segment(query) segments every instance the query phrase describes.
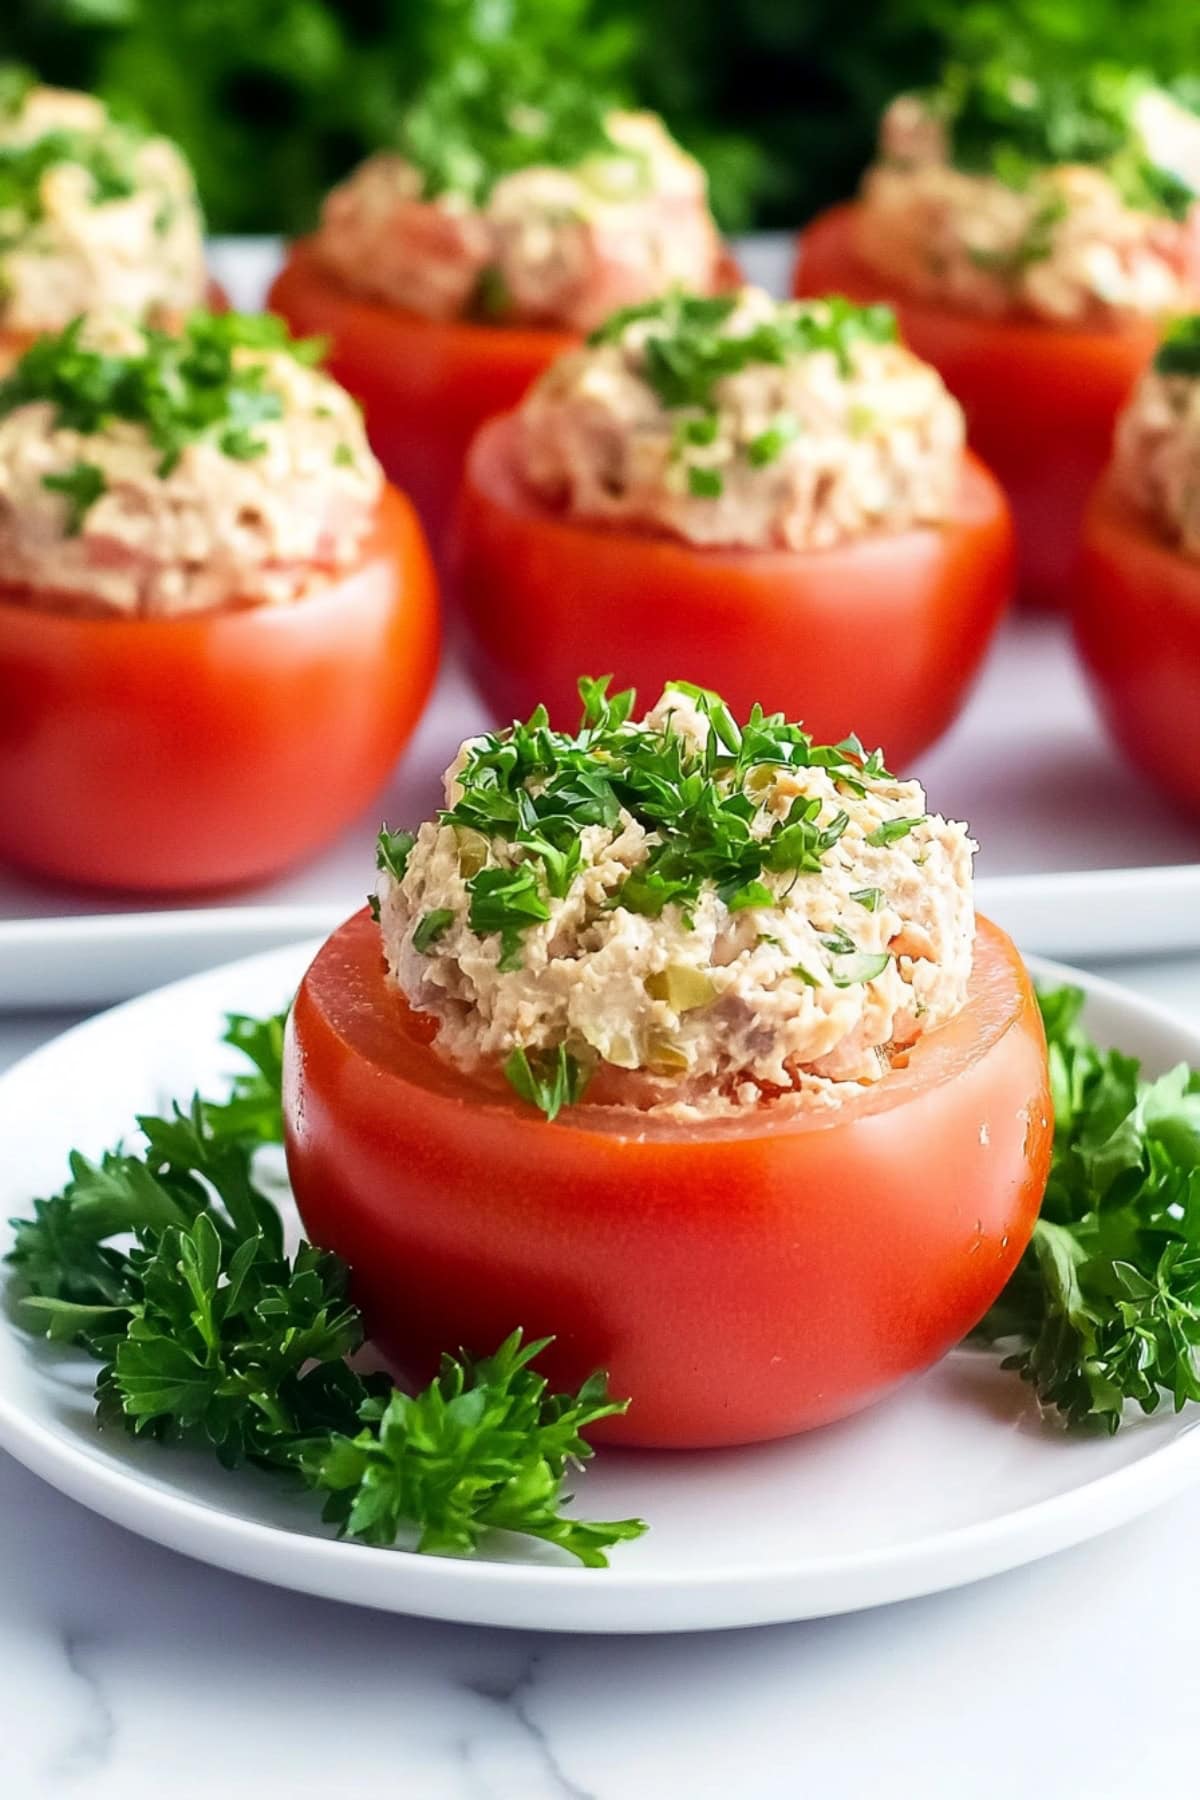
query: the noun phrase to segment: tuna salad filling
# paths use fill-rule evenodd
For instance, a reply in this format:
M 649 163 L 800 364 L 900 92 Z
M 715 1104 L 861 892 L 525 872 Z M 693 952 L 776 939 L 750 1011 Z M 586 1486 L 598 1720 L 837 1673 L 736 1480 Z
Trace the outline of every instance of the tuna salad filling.
M 857 307 L 842 299 L 780 303 L 748 288 L 735 296 L 673 296 L 616 313 L 580 350 L 565 354 L 538 380 L 520 408 L 516 450 L 523 479 L 539 498 L 576 518 L 665 533 L 698 546 L 819 549 L 867 535 L 942 522 L 952 513 L 963 481 L 964 415 L 936 372 L 898 343 L 893 315 L 884 307 Z
M 11 85 L 0 103 L 0 329 L 21 333 L 60 329 L 81 313 L 109 311 L 158 323 L 201 304 L 205 291 L 202 222 L 190 171 L 178 150 L 166 140 L 112 119 L 101 102 L 88 95 L 30 85 Z
M 656 116 L 648 113 L 598 112 L 585 101 L 570 121 L 537 107 L 512 106 L 506 124 L 480 147 L 441 133 L 438 114 L 411 119 L 402 151 L 378 153 L 360 166 L 326 201 L 315 243 L 318 257 L 343 285 L 435 320 L 472 317 L 497 323 L 525 323 L 586 332 L 615 308 L 683 285 L 710 292 L 720 282 L 722 250 L 709 209 L 705 172 L 672 139 Z
M 132 616 L 173 615 L 232 605 L 285 603 L 302 597 L 355 560 L 374 519 L 383 477 L 367 445 L 360 412 L 348 395 L 314 365 L 321 346 L 291 339 L 281 321 L 268 317 L 194 313 L 180 332 L 169 334 L 114 321 L 79 322 L 34 343 L 0 384 L 0 582 L 7 598 L 55 609 Z
M 1181 318 L 1168 330 L 1149 369 L 1144 373 L 1117 425 L 1114 448 L 1113 479 L 1117 491 L 1152 524 L 1157 533 L 1187 557 L 1200 560 L 1200 313 Z
M 1196 277 L 1192 208 L 1200 182 L 1200 118 L 1137 76 L 1100 69 L 1085 79 L 1036 78 L 1005 65 L 987 64 L 970 70 L 952 69 L 937 91 L 899 96 L 884 115 L 878 159 L 865 178 L 857 221 L 857 248 L 863 261 L 885 278 L 918 296 L 978 314 L 1026 316 L 1069 324 L 1165 313 L 1188 305 Z
M 715 694 L 673 683 L 641 721 L 632 721 L 633 693 L 608 696 L 606 682 L 582 682 L 584 720 L 574 736 L 550 730 L 543 712 L 505 732 L 467 741 L 446 775 L 445 809 L 416 833 L 382 832 L 376 905 L 389 974 L 413 1008 L 434 1020 L 436 1053 L 471 1075 L 497 1071 L 550 1116 L 580 1098 L 688 1117 L 734 1115 L 780 1103 L 829 1106 L 886 1074 L 894 1059 L 965 1004 L 974 940 L 971 843 L 964 826 L 928 813 L 920 785 L 897 779 L 856 741 L 819 747 L 797 726 L 759 710 L 740 728 Z

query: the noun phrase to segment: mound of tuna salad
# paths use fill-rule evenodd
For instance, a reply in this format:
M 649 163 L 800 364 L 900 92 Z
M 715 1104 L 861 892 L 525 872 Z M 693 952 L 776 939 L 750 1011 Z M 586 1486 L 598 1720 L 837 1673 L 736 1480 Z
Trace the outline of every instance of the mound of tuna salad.
M 60 329 L 81 313 L 110 311 L 157 323 L 202 304 L 205 292 L 202 222 L 191 174 L 179 151 L 168 141 L 114 120 L 101 102 L 87 95 L 9 80 L 0 99 L 0 329 L 22 333 Z
M 519 1094 L 551 1115 L 581 1098 L 681 1116 L 738 1115 L 777 1104 L 830 1106 L 885 1076 L 896 1057 L 963 1007 L 973 953 L 972 844 L 964 826 L 927 813 L 920 785 L 896 779 L 856 741 L 818 747 L 799 727 L 759 710 L 740 728 L 718 697 L 684 683 L 672 684 L 641 721 L 632 721 L 633 693 L 608 697 L 606 682 L 583 682 L 584 721 L 574 737 L 549 729 L 543 712 L 506 732 L 467 741 L 446 775 L 445 809 L 416 833 L 381 833 L 376 904 L 388 970 L 411 1007 L 435 1021 L 435 1051 L 470 1075 L 502 1070 Z
M 601 110 L 589 96 L 566 91 L 535 106 L 477 99 L 482 116 L 464 108 L 448 121 L 431 101 L 409 118 L 400 151 L 379 153 L 362 164 L 326 201 L 315 243 L 317 256 L 344 286 L 436 320 L 466 317 L 587 331 L 616 308 L 680 285 L 710 292 L 720 279 L 722 250 L 708 206 L 706 176 L 698 163 L 680 149 L 654 114 Z
M 940 89 L 897 97 L 883 118 L 878 159 L 865 178 L 857 222 L 857 252 L 877 273 L 917 296 L 975 313 L 1022 316 L 1070 324 L 1163 314 L 1190 304 L 1197 277 L 1190 213 L 1200 184 L 1200 118 L 1136 76 L 1100 69 L 1088 77 L 1040 79 L 1006 65 L 988 64 L 969 70 L 952 68 Z
M 1200 560 L 1200 312 L 1178 320 L 1165 335 L 1153 361 L 1140 380 L 1116 427 L 1112 478 L 1118 494 L 1147 518 L 1161 537 L 1187 557 Z
M 963 480 L 964 416 L 938 374 L 898 343 L 894 318 L 885 307 L 857 307 L 842 299 L 779 303 L 754 288 L 721 297 L 673 296 L 614 314 L 580 350 L 565 354 L 537 381 L 519 410 L 515 448 L 522 478 L 538 497 L 576 518 L 665 533 L 699 546 L 818 549 L 863 536 L 944 521 L 953 510 Z
M 195 313 L 177 335 L 117 323 L 80 321 L 35 343 L 0 384 L 0 582 L 7 598 L 56 609 L 134 616 L 175 615 L 234 605 L 286 603 L 305 596 L 356 559 L 374 517 L 383 477 L 367 446 L 359 408 L 315 363 L 321 346 L 291 339 L 281 321 L 270 317 Z

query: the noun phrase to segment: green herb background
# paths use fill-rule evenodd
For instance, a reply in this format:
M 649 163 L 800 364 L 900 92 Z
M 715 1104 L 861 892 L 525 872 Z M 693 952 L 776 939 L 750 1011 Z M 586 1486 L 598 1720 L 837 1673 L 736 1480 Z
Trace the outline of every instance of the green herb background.
M 947 55 L 1023 48 L 1040 71 L 1119 57 L 1173 83 L 1200 81 L 1200 9 L 1186 0 L 882 0 L 857 8 L 836 0 L 10 0 L 0 19 L 0 57 L 26 60 L 49 80 L 98 89 L 126 110 L 180 140 L 197 170 L 211 225 L 217 231 L 294 231 L 310 224 L 324 189 L 367 150 L 390 137 L 405 103 L 432 68 L 500 39 L 528 57 L 548 59 L 660 110 L 709 167 L 717 209 L 726 228 L 796 223 L 850 190 L 870 152 L 878 111 L 897 89 L 932 80 Z

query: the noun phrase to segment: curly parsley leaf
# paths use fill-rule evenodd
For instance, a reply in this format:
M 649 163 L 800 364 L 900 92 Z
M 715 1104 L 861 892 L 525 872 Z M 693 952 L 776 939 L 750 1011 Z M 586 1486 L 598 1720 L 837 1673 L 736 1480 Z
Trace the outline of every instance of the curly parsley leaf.
M 1150 1414 L 1166 1399 L 1177 1408 L 1200 1397 L 1200 1075 L 1179 1066 L 1153 1082 L 1142 1077 L 1138 1062 L 1114 1050 L 1100 1050 L 1080 1024 L 1083 992 L 1068 986 L 1040 995 L 1048 1042 L 1056 1125 L 1052 1168 L 1039 1222 L 1021 1264 L 977 1333 L 988 1341 L 1016 1340 L 1006 1363 L 1031 1384 L 1043 1404 L 1058 1411 L 1068 1425 L 1115 1432 L 1129 1403 Z
M 301 1452 L 301 1466 L 312 1485 L 328 1495 L 323 1516 L 344 1534 L 371 1544 L 388 1545 L 405 1529 L 415 1529 L 419 1551 L 464 1556 L 478 1550 L 485 1533 L 500 1531 L 522 1534 L 557 1545 L 591 1568 L 607 1566 L 606 1549 L 645 1532 L 642 1520 L 581 1521 L 565 1513 L 564 1475 L 594 1454 L 582 1434 L 591 1423 L 624 1412 L 627 1402 L 609 1400 L 603 1376 L 594 1377 L 573 1396 L 549 1394 L 546 1381 L 529 1366 L 550 1340 L 525 1343 L 517 1330 L 487 1359 L 444 1357 L 438 1377 L 415 1397 L 396 1390 L 363 1406 L 365 1428 L 353 1437 L 340 1432 Z
M 574 1395 L 552 1394 L 530 1365 L 547 1340 L 525 1345 L 518 1330 L 489 1359 L 445 1358 L 435 1382 L 414 1397 L 393 1388 L 385 1376 L 359 1374 L 350 1360 L 363 1342 L 362 1318 L 347 1296 L 349 1270 L 339 1258 L 302 1241 L 291 1257 L 284 1252 L 282 1220 L 255 1172 L 257 1154 L 280 1141 L 283 1014 L 261 1020 L 232 1014 L 225 1037 L 251 1063 L 222 1103 L 202 1099 L 139 1119 L 143 1149 L 111 1151 L 95 1162 L 73 1152 L 67 1186 L 19 1221 L 10 1257 L 26 1324 L 39 1334 L 83 1347 L 100 1361 L 96 1409 L 102 1424 L 167 1443 L 208 1448 L 225 1467 L 246 1463 L 302 1479 L 325 1498 L 325 1514 L 347 1536 L 384 1545 L 411 1531 L 421 1551 L 469 1555 L 490 1531 L 517 1532 L 555 1544 L 590 1566 L 603 1566 L 607 1548 L 644 1531 L 641 1521 L 590 1522 L 566 1515 L 565 1477 L 592 1455 L 581 1432 L 627 1405 L 607 1398 L 604 1376 L 594 1376 Z

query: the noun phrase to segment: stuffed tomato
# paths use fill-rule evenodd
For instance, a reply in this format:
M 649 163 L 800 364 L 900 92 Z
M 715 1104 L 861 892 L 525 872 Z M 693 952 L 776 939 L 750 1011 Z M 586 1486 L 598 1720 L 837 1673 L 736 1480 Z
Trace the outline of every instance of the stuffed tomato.
M 705 172 L 674 142 L 654 114 L 621 112 L 579 84 L 531 65 L 520 78 L 530 91 L 518 93 L 498 77 L 466 95 L 453 71 L 434 80 L 401 123 L 400 150 L 371 156 L 328 196 L 317 233 L 294 248 L 271 293 L 271 304 L 299 331 L 328 337 L 334 374 L 364 403 L 372 444 L 389 475 L 414 497 L 437 550 L 448 520 L 468 443 L 481 421 L 516 404 L 534 377 L 610 310 L 685 285 L 708 291 L 729 283 L 731 266 L 709 212 Z
M 663 1448 L 731 1444 L 786 1435 L 850 1413 L 941 1356 L 977 1322 L 1010 1275 L 1032 1231 L 1045 1185 L 1052 1134 L 1044 1036 L 1028 977 L 1010 941 L 972 911 L 970 842 L 963 827 L 926 812 L 922 790 L 848 748 L 822 747 L 779 717 L 754 714 L 740 729 L 717 697 L 679 683 L 636 725 L 630 698 L 587 683 L 585 725 L 572 737 L 534 721 L 467 744 L 447 774 L 446 810 L 415 833 L 382 833 L 375 909 L 349 920 L 318 953 L 294 1002 L 284 1062 L 288 1168 L 307 1234 L 349 1261 L 371 1336 L 415 1372 L 449 1343 L 479 1348 L 513 1328 L 555 1338 L 541 1364 L 553 1383 L 574 1383 L 601 1367 L 631 1408 L 602 1428 L 611 1440 Z
M 904 761 L 938 737 L 961 707 L 1007 600 L 1012 574 L 1012 537 L 1006 502 L 989 473 L 963 447 L 962 412 L 937 375 L 897 343 L 890 313 L 833 302 L 779 305 L 753 289 L 721 298 L 680 297 L 620 314 L 541 377 L 518 412 L 486 425 L 472 446 L 450 547 L 449 574 L 467 625 L 467 652 L 478 686 L 498 718 L 521 717 L 542 700 L 557 724 L 572 716 L 579 663 L 655 691 L 681 666 L 700 684 L 718 686 L 740 712 L 756 701 L 802 719 L 813 734 L 836 742 L 853 728 Z
M 0 856 L 29 871 L 88 885 L 153 890 L 214 887 L 266 875 L 316 848 L 373 800 L 419 716 L 435 672 L 438 633 L 435 585 L 423 536 L 408 501 L 384 486 L 353 404 L 275 320 L 196 314 L 173 336 L 99 321 L 39 340 L 0 385 Z
M 1074 595 L 1074 630 L 1097 703 L 1116 741 L 1138 767 L 1177 801 L 1200 814 L 1200 314 L 1181 320 L 1167 335 L 1118 424 L 1113 462 L 1094 493 L 1085 517 Z
M 111 115 L 103 103 L 91 95 L 24 83 L 10 69 L 0 120 L 0 156 L 4 171 L 4 227 L 0 239 L 0 373 L 40 332 L 60 330 L 81 314 L 109 312 L 158 324 L 179 321 L 193 308 L 221 298 L 206 280 L 202 218 L 191 172 L 175 145 Z
M 1152 88 L 1110 75 L 1061 83 L 990 65 L 969 75 L 953 70 L 938 96 L 901 96 L 885 114 L 879 156 L 856 203 L 832 209 L 804 231 L 795 280 L 797 294 L 841 293 L 894 306 L 905 342 L 937 368 L 965 408 L 971 444 L 1004 484 L 1016 518 L 1022 594 L 1040 604 L 1065 605 L 1084 505 L 1109 455 L 1116 416 L 1153 350 L 1162 316 L 1188 306 L 1200 288 L 1200 245 L 1192 187 L 1181 175 L 1200 166 L 1200 122 Z

